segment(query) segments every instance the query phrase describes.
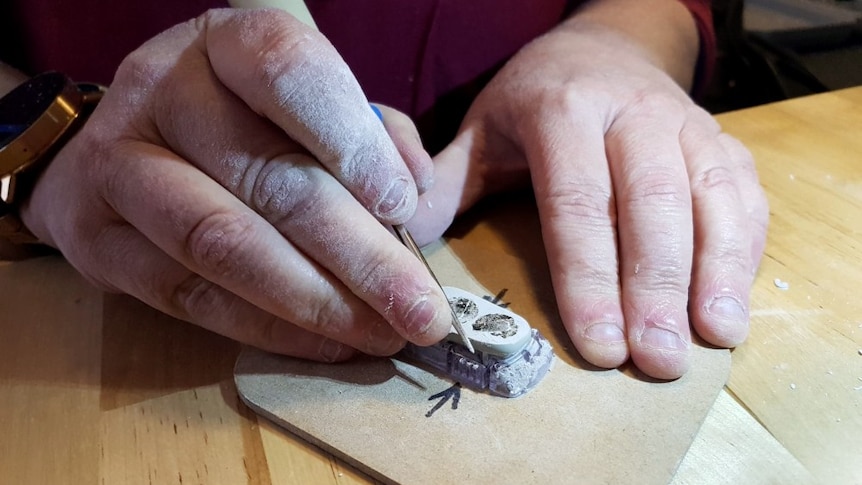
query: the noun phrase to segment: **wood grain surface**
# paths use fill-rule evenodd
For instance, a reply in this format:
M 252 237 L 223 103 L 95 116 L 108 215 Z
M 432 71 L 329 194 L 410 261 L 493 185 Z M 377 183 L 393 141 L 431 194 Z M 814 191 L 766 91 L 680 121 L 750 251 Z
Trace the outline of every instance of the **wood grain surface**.
M 232 378 L 233 364 L 241 348 L 235 343 L 165 316 L 128 297 L 104 294 L 90 287 L 62 258 L 50 257 L 0 265 L 0 484 L 296 483 L 345 484 L 372 483 L 368 477 L 252 413 L 238 399 Z M 754 154 L 771 206 L 771 227 L 766 253 L 752 296 L 752 329 L 749 341 L 732 352 L 731 377 L 678 468 L 672 483 L 862 483 L 862 298 L 858 297 L 862 266 L 862 87 L 722 115 L 718 118 L 724 129 L 745 142 Z M 547 280 L 535 213 L 529 197 L 519 196 L 481 206 L 458 222 L 449 234 L 448 244 L 482 284 L 489 288 L 506 287 L 507 281 L 495 281 L 487 269 L 502 255 L 520 262 L 521 270 L 538 282 Z M 540 310 L 557 320 L 552 294 L 534 294 Z M 527 216 L 524 223 L 512 228 L 509 217 L 517 211 Z M 578 482 L 575 471 L 559 483 Z M 547 445 L 565 446 L 565 435 Z

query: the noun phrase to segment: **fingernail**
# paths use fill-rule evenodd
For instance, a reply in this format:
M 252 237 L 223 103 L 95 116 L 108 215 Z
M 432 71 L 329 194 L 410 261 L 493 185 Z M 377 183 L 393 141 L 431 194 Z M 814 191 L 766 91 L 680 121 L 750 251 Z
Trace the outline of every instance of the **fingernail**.
M 709 314 L 731 320 L 741 321 L 746 319 L 746 315 L 741 303 L 736 298 L 729 296 L 722 296 L 715 299 L 709 306 L 707 310 Z
M 321 344 L 318 350 L 319 355 L 325 362 L 336 362 L 341 358 L 345 348 L 345 345 L 334 340 L 329 339 L 325 339 Z
M 415 302 L 405 315 L 405 330 L 409 336 L 419 336 L 427 332 L 431 324 L 435 319 L 437 315 L 436 309 L 429 301 L 427 296 L 423 295 Z
M 645 330 L 641 336 L 640 341 L 643 345 L 657 349 L 678 350 L 688 350 L 688 344 L 683 341 L 677 333 L 663 328 L 655 327 L 645 328 Z
M 621 329 L 616 324 L 605 322 L 600 322 L 592 325 L 585 330 L 584 335 L 586 338 L 595 342 L 603 344 L 611 344 L 623 342 L 625 341 L 625 337 Z
M 380 216 L 388 216 L 395 212 L 406 204 L 406 196 L 408 184 L 407 180 L 400 178 L 392 181 L 384 197 L 378 204 L 376 208 L 376 213 Z

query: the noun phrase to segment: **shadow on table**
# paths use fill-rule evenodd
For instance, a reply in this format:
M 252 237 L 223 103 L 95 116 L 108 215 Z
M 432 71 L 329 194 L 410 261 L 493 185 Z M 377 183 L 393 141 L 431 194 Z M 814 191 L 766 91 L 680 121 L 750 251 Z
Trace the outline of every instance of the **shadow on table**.
M 116 295 L 105 295 L 103 307 L 102 352 L 102 384 L 101 405 L 103 409 L 111 409 L 169 394 L 175 392 L 232 380 L 233 366 L 241 346 L 231 340 L 189 323 L 168 316 L 128 296 Z

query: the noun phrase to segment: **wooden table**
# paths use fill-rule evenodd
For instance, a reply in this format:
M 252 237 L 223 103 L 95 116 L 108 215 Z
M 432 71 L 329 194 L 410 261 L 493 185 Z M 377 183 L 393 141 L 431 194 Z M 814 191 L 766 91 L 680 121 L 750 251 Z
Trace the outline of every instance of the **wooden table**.
M 367 477 L 254 415 L 238 401 L 231 376 L 239 345 L 160 314 L 127 297 L 106 295 L 92 288 L 58 257 L 0 264 L 0 484 L 253 483 L 368 483 Z M 679 468 L 673 483 L 862 483 L 862 298 L 858 297 L 862 265 L 862 87 L 721 115 L 722 126 L 752 148 L 770 200 L 772 216 L 768 246 L 752 298 L 752 334 L 747 342 L 733 352 L 732 375 Z M 491 250 L 504 250 L 490 221 L 505 208 L 484 206 L 457 225 L 449 244 L 487 288 L 504 287 L 506 282 L 484 281 L 481 267 L 470 266 Z M 512 202 L 531 211 L 528 199 Z M 535 237 L 525 243 L 541 247 Z

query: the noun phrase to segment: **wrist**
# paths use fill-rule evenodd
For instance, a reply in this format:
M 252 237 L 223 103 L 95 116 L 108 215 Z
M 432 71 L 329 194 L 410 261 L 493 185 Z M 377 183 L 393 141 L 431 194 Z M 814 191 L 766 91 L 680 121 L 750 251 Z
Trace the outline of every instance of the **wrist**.
M 104 91 L 103 87 L 90 84 L 76 84 L 60 73 L 46 73 L 28 80 L 16 87 L 0 99 L 0 185 L 0 240 L 5 241 L 0 249 L 8 249 L 0 253 L 0 259 L 10 254 L 9 244 L 24 245 L 37 244 L 38 240 L 27 230 L 18 215 L 18 210 L 26 202 L 33 187 L 44 169 L 56 153 L 77 131 L 92 111 Z M 14 253 L 28 252 L 21 250 Z
M 673 78 L 676 82 L 687 91 L 691 90 L 700 49 L 700 38 L 696 22 L 685 5 L 677 1 L 657 0 L 602 0 L 590 2 L 573 14 L 561 27 L 586 33 L 593 31 L 603 31 L 616 34 L 641 49 L 646 59 Z

